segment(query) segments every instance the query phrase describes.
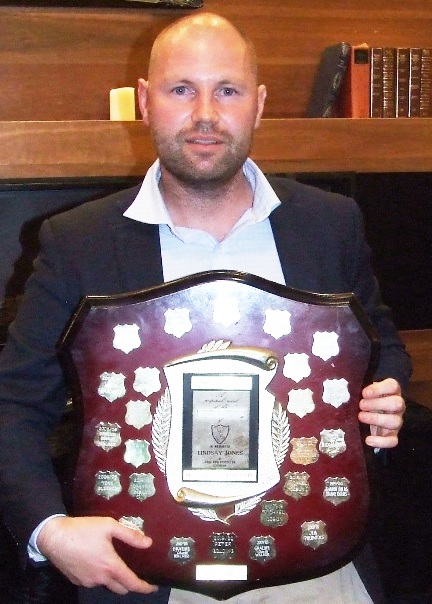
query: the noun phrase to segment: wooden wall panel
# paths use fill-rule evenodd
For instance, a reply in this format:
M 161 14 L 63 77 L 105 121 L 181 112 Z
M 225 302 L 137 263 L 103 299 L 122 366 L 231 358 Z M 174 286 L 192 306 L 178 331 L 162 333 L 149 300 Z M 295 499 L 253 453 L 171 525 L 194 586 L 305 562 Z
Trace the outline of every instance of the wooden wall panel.
M 0 80 L 3 88 L 0 97 L 0 120 L 47 120 L 108 119 L 108 89 L 126 85 L 135 86 L 138 77 L 146 75 L 149 50 L 156 33 L 171 21 L 188 12 L 178 9 L 114 9 L 24 8 L 1 6 L 0 11 Z M 303 117 L 321 51 L 326 46 L 342 40 L 353 43 L 366 42 L 372 45 L 411 46 L 432 46 L 432 10 L 426 0 L 365 0 L 361 2 L 352 0 L 257 0 L 204 0 L 204 8 L 227 16 L 254 39 L 259 57 L 260 79 L 267 84 L 269 92 L 265 117 Z

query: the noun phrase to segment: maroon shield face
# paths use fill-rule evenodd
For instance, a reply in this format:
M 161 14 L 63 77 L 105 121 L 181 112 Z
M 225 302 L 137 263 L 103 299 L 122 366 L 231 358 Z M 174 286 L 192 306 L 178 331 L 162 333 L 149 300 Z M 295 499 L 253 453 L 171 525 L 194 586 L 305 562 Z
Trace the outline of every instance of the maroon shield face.
M 75 404 L 82 409 L 82 436 L 74 480 L 74 514 L 111 516 L 130 526 L 138 526 L 153 538 L 153 546 L 144 551 L 118 544 L 118 552 L 136 572 L 153 583 L 178 586 L 223 599 L 258 586 L 289 582 L 326 572 L 329 567 L 346 558 L 362 538 L 368 513 L 369 489 L 362 441 L 357 418 L 361 387 L 377 351 L 377 341 L 365 315 L 352 294 L 321 295 L 295 291 L 246 274 L 222 271 L 200 274 L 152 289 L 113 297 L 86 297 L 75 314 L 58 348 L 71 381 Z

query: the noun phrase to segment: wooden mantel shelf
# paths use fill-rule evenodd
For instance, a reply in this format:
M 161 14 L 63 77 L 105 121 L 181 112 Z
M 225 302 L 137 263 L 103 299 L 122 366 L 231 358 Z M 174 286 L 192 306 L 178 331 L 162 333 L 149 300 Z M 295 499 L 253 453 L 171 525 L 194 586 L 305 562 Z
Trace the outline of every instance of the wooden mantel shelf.
M 415 172 L 432 171 L 432 119 L 392 119 L 265 119 L 257 131 L 251 156 L 265 172 L 295 173 L 314 172 Z M 147 131 L 142 122 L 76 121 L 33 121 L 26 122 L 0 122 L 0 180 L 7 181 L 40 178 L 121 177 L 143 175 L 155 157 L 155 153 Z

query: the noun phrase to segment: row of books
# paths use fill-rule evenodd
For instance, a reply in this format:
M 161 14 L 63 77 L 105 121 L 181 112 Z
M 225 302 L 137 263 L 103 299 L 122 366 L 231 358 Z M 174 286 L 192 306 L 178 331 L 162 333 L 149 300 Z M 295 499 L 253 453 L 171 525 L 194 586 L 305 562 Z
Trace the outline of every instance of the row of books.
M 321 58 L 307 111 L 307 117 L 432 117 L 432 49 L 416 47 L 406 48 L 394 47 L 371 47 L 366 44 L 353 45 L 342 42 L 326 48 Z

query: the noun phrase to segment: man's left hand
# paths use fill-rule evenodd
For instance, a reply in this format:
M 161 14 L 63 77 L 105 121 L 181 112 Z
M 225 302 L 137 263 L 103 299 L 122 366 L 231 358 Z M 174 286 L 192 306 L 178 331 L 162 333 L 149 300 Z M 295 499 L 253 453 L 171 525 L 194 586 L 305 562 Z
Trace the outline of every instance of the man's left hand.
M 398 434 L 403 422 L 403 415 L 405 411 L 405 403 L 401 393 L 401 388 L 397 381 L 391 378 L 388 378 L 382 381 L 373 383 L 364 388 L 362 392 L 362 398 L 359 404 L 360 407 L 359 420 L 364 423 L 370 425 L 371 434 L 367 436 L 365 442 L 372 447 L 377 448 L 388 448 L 395 447 L 398 442 Z

